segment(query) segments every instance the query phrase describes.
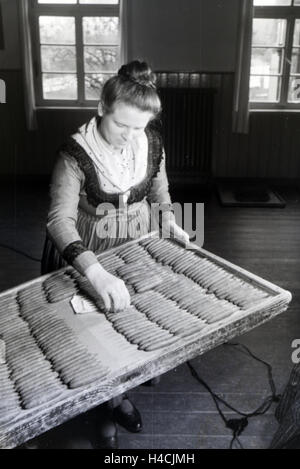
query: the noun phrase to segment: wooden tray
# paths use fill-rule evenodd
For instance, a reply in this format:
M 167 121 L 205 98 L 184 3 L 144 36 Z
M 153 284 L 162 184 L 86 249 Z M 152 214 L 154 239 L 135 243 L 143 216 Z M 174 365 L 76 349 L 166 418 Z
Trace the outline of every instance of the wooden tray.
M 158 239 L 155 232 L 136 240 L 131 241 L 99 255 L 99 260 L 108 271 L 123 278 L 131 294 L 132 308 L 116 314 L 105 312 L 84 278 L 70 266 L 2 293 L 0 299 L 0 448 L 12 448 L 156 376 L 160 375 L 201 354 L 265 322 L 286 310 L 291 299 L 290 293 L 192 244 L 186 250 L 174 241 Z M 99 308 L 95 313 L 75 314 L 69 302 L 75 294 L 87 299 Z

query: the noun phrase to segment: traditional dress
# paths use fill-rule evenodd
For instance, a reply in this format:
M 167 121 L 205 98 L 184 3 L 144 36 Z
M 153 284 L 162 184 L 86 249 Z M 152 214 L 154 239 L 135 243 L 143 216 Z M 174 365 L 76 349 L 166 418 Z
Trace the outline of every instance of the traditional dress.
M 150 203 L 160 204 L 167 217 L 174 218 L 172 210 L 165 167 L 165 157 L 161 137 L 154 125 L 150 123 L 143 133 L 120 152 L 112 148 L 103 138 L 98 130 L 102 118 L 98 116 L 80 128 L 60 149 L 58 159 L 54 169 L 51 186 L 51 203 L 47 225 L 47 234 L 42 263 L 42 274 L 50 272 L 68 264 L 73 265 L 83 275 L 87 268 L 98 261 L 95 254 L 134 238 L 148 233 L 152 227 L 150 217 Z

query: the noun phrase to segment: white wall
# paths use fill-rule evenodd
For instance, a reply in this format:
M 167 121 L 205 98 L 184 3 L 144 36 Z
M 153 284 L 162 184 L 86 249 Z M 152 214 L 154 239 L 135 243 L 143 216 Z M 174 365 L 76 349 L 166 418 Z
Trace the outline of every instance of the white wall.
M 129 39 L 128 43 L 129 53 L 129 59 L 138 58 L 143 58 L 151 63 L 152 67 L 157 70 L 202 71 L 233 72 L 235 68 L 236 44 L 238 21 L 238 8 L 239 0 L 129 0 Z

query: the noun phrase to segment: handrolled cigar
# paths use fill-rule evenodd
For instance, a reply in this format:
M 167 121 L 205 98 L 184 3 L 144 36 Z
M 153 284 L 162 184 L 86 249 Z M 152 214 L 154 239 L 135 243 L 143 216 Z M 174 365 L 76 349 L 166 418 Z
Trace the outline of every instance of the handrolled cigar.
M 174 343 L 177 341 L 177 337 L 173 334 L 167 330 L 164 329 L 159 326 L 156 327 L 159 327 L 161 332 L 156 336 L 152 336 L 144 337 L 141 342 L 141 344 L 145 347 L 147 347 L 151 345 L 156 346 L 154 345 L 159 344 L 162 346 L 166 345 L 164 344 L 169 344 Z
M 207 302 L 200 306 L 198 312 L 199 310 L 199 315 L 201 318 L 202 319 L 206 317 L 206 316 L 211 314 L 211 312 L 218 308 L 218 304 L 217 306 L 216 304 Z
M 139 324 L 138 320 L 134 319 L 121 319 L 113 323 L 114 327 L 128 327 L 133 326 L 135 331 L 139 329 L 137 328 L 141 328 L 145 327 L 144 321 L 143 320 L 142 324 Z
M 23 389 L 31 389 L 36 387 L 37 385 L 42 384 L 49 385 L 54 382 L 58 375 L 54 372 L 41 368 L 40 367 L 32 371 L 32 367 L 30 370 L 23 371 L 23 373 L 16 373 L 14 376 L 14 381 L 15 385 L 19 385 Z
M 70 389 L 75 389 L 79 387 L 85 386 L 93 384 L 97 381 L 101 380 L 101 379 L 105 378 L 106 374 L 105 372 L 103 375 L 100 374 L 96 376 L 86 377 L 83 380 L 81 377 L 77 377 L 72 379 L 68 382 L 68 385 Z
M 13 323 L 9 323 L 6 327 L 2 327 L 1 332 L 3 336 L 6 343 L 8 344 L 11 342 L 13 342 L 17 344 L 18 340 L 23 341 L 27 339 L 29 340 L 32 339 L 31 334 L 30 336 L 30 331 L 26 324 L 15 324 L 16 327 L 14 327 Z
M 146 246 L 146 250 L 150 253 L 152 257 L 155 257 L 164 252 L 165 252 L 166 248 L 165 246 L 156 244 L 158 245 L 150 245 Z
M 19 358 L 23 360 L 29 360 L 27 361 L 33 360 L 36 358 L 36 354 L 38 350 L 36 346 L 34 348 L 33 346 L 27 347 L 21 346 L 17 349 L 12 345 L 10 348 L 7 344 L 7 352 L 8 362 L 14 363 L 14 360 L 18 360 Z
M 216 272 L 208 274 L 203 279 L 201 283 L 204 288 L 212 288 L 216 282 L 218 282 L 221 280 L 225 281 L 224 280 L 224 276 L 222 272 L 220 273 L 214 273 Z
M 5 340 L 6 346 L 9 351 L 14 347 L 16 352 L 20 351 L 24 347 L 24 351 L 30 349 L 36 349 L 37 345 L 35 341 L 29 336 L 29 337 L 24 338 L 16 340 L 17 341 L 12 340 L 10 341 L 7 337 Z
M 230 316 L 233 313 L 226 311 L 221 311 L 223 312 L 219 312 L 219 313 L 206 318 L 208 324 L 211 324 L 217 322 L 226 318 Z
M 29 409 L 34 408 L 53 400 L 63 395 L 63 390 L 59 388 L 53 387 L 52 389 L 46 388 L 41 388 L 39 394 L 34 396 L 30 395 L 30 394 L 25 396 L 22 400 L 24 405 L 26 409 Z
M 170 255 L 170 258 L 168 260 L 168 264 L 170 264 L 174 270 L 175 270 L 181 266 L 181 262 L 184 261 L 185 257 L 185 253 L 184 252 L 182 253 L 173 253 L 172 258 Z M 159 261 L 161 256 L 158 257 Z
M 9 295 L 2 296 L 0 300 L 0 307 L 8 307 L 17 303 L 16 298 L 17 298 L 16 295 Z
M 142 293 L 152 289 L 157 286 L 160 285 L 161 281 L 161 279 L 157 277 L 149 280 L 150 281 L 146 283 L 144 282 L 140 282 L 137 284 L 135 284 L 135 287 L 138 293 Z
M 144 257 L 148 254 L 147 253 L 142 247 L 138 246 L 134 249 L 123 251 L 121 251 L 120 254 L 121 258 L 127 262 L 131 262 L 133 258 L 138 260 L 142 257 Z
M 51 359 L 52 356 L 56 356 L 60 352 L 64 350 L 69 351 L 70 355 L 74 354 L 76 349 L 76 342 L 70 344 L 70 343 L 62 342 L 62 340 L 57 340 L 56 338 L 54 339 L 47 339 L 47 341 L 40 341 L 40 343 L 46 356 Z
M 206 323 L 209 318 L 213 317 L 220 312 L 221 315 L 223 311 L 223 308 L 221 311 L 219 306 L 217 310 L 217 308 L 208 308 L 201 313 L 201 319 L 206 321 Z
M 21 372 L 23 369 L 32 368 L 34 362 L 34 368 L 39 367 L 43 367 L 43 369 L 51 370 L 52 368 L 51 364 L 50 363 L 39 350 L 30 360 L 27 358 L 22 360 L 22 356 L 16 357 L 15 357 L 13 361 L 10 357 L 10 365 L 16 374 L 17 373 Z

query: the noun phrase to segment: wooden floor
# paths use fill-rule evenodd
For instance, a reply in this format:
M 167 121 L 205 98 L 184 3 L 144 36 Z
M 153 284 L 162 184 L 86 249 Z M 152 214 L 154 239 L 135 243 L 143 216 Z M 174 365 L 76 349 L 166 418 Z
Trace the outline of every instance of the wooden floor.
M 296 190 L 281 189 L 280 193 L 287 201 L 286 209 L 252 208 L 222 208 L 214 194 L 205 201 L 205 248 L 210 251 L 292 292 L 293 300 L 288 312 L 238 339 L 240 343 L 246 344 L 257 355 L 272 365 L 277 389 L 282 392 L 292 367 L 291 354 L 291 342 L 300 336 L 300 196 Z M 192 377 L 186 365 L 181 366 L 162 376 L 160 384 L 154 387 L 141 386 L 129 393 L 142 414 L 144 427 L 140 434 L 135 435 L 119 429 L 119 448 L 171 449 L 228 448 L 231 440 L 231 432 L 225 428 L 210 396 Z M 270 392 L 266 369 L 246 355 L 230 347 L 222 346 L 192 361 L 201 376 L 213 390 L 238 409 L 251 412 L 258 407 Z M 23 186 L 19 183 L 2 188 L 1 201 L 0 241 L 28 253 L 37 258 L 41 258 L 48 201 L 47 187 Z M 31 279 L 39 275 L 39 264 L 0 246 L 1 265 L 0 276 L 0 287 L 1 291 Z M 274 416 L 275 404 L 266 415 L 250 419 L 249 424 L 240 440 L 245 448 L 267 448 L 277 427 Z M 77 419 L 62 431 L 74 434 L 74 445 L 78 445 L 75 434 L 83 435 L 82 421 Z M 57 432 L 50 432 L 42 438 L 45 449 L 58 446 Z M 181 192 L 174 194 L 174 201 L 201 201 L 195 193 L 188 194 L 184 191 L 185 200 Z M 83 439 L 78 446 L 90 448 L 90 443 Z M 226 411 L 228 417 L 235 417 Z

